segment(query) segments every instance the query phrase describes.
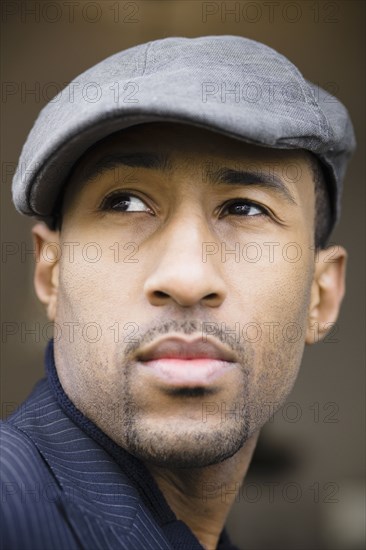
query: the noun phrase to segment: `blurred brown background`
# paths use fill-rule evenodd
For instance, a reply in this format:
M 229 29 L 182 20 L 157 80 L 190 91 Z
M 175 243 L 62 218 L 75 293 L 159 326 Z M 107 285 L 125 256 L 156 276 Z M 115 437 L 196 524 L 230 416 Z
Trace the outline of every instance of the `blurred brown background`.
M 32 222 L 16 213 L 11 202 L 11 179 L 23 143 L 40 109 L 54 94 L 79 73 L 113 53 L 142 42 L 169 36 L 195 36 L 215 34 L 236 34 L 262 41 L 290 58 L 301 70 L 306 78 L 336 94 L 347 105 L 355 126 L 358 148 L 346 176 L 342 219 L 331 240 L 346 247 L 349 253 L 348 290 L 341 314 L 336 342 L 318 344 L 305 352 L 301 373 L 287 405 L 265 428 L 249 475 L 229 518 L 228 525 L 233 541 L 241 548 L 248 550 L 357 550 L 364 547 L 364 495 L 365 439 L 364 418 L 365 390 L 364 376 L 365 308 L 364 294 L 365 70 L 365 1 L 248 1 L 206 2 L 185 0 L 99 1 L 3 1 L 1 5 L 2 13 L 2 140 L 1 184 L 2 268 L 2 362 L 1 378 L 2 416 L 6 417 L 20 404 L 43 373 L 43 353 L 48 335 L 42 329 L 47 321 L 32 287 L 33 262 L 30 229 Z

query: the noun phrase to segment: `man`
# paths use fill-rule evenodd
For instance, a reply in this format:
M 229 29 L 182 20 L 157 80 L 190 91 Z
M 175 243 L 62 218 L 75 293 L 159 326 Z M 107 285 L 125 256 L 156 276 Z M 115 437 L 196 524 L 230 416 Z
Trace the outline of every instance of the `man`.
M 116 54 L 78 77 L 42 111 L 25 145 L 14 180 L 14 203 L 20 211 L 41 220 L 32 228 L 36 247 L 35 289 L 56 329 L 46 351 L 46 379 L 41 381 L 25 404 L 2 427 L 3 534 L 6 548 L 54 549 L 95 548 L 157 549 L 164 548 L 233 548 L 223 526 L 236 495 L 223 499 L 218 487 L 242 483 L 262 426 L 285 401 L 295 381 L 305 346 L 325 336 L 336 320 L 344 292 L 346 253 L 343 247 L 325 248 L 339 214 L 341 185 L 349 155 L 354 147 L 353 129 L 345 108 L 334 97 L 310 85 L 287 59 L 262 44 L 239 37 L 221 36 L 193 39 L 173 38 L 157 41 Z

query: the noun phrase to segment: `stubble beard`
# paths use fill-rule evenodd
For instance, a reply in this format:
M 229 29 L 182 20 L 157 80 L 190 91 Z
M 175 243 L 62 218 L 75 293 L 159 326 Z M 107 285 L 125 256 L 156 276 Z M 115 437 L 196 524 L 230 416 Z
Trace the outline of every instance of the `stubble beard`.
M 169 418 L 160 417 L 155 425 L 148 410 L 136 398 L 133 384 L 136 363 L 130 354 L 157 336 L 174 331 L 183 334 L 197 333 L 199 324 L 194 322 L 180 323 L 168 321 L 145 332 L 143 337 L 135 344 L 116 350 L 115 362 L 123 355 L 124 359 L 120 367 L 119 391 L 114 391 L 114 407 L 104 407 L 103 422 L 95 420 L 97 424 L 109 437 L 126 450 L 144 462 L 166 468 L 200 468 L 220 463 L 237 453 L 243 446 L 271 417 L 274 413 L 285 401 L 296 377 L 297 369 L 287 368 L 289 363 L 298 362 L 298 351 L 287 346 L 274 344 L 268 349 L 262 351 L 247 343 L 237 343 L 219 335 L 214 335 L 237 353 L 241 377 L 230 399 L 225 402 L 225 415 L 220 408 L 222 403 L 217 394 L 212 395 L 204 388 L 180 388 L 177 398 L 177 411 L 184 398 L 193 400 L 196 408 L 208 403 L 214 403 L 219 406 L 218 421 L 206 422 L 201 418 L 191 422 L 177 413 Z M 267 399 L 276 399 L 275 405 L 270 409 L 265 406 Z M 261 377 L 256 377 L 256 369 L 260 360 Z
M 248 365 L 253 364 L 254 358 L 254 350 L 246 347 L 245 354 L 242 346 L 219 337 L 220 340 L 234 350 L 240 358 L 241 372 L 241 384 L 236 389 L 234 398 L 229 402 L 223 403 L 227 413 L 222 414 L 221 403 L 217 396 L 205 388 L 179 388 L 172 397 L 177 399 L 177 408 L 179 408 L 182 399 L 193 399 L 195 408 L 201 408 L 201 418 L 189 423 L 186 418 L 177 416 L 172 420 L 160 421 L 158 426 L 154 426 L 147 413 L 135 405 L 132 383 L 135 364 L 126 360 L 124 366 L 124 394 L 122 415 L 124 422 L 124 446 L 129 452 L 145 462 L 162 467 L 179 468 L 199 468 L 219 463 L 236 454 L 254 432 L 253 423 L 250 417 L 250 411 L 245 406 L 249 398 L 252 372 Z M 197 331 L 197 323 L 171 323 L 166 323 L 166 332 L 177 328 L 186 335 Z M 218 407 L 217 420 L 213 423 L 204 421 L 204 407 L 210 403 Z M 125 358 L 129 355 L 131 348 L 125 350 Z

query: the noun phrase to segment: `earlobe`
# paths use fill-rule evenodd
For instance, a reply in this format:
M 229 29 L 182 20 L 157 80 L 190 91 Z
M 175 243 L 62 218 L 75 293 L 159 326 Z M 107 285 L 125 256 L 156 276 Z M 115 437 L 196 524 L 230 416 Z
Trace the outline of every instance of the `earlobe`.
M 34 277 L 34 284 L 36 293 L 40 301 L 45 305 L 48 318 L 52 321 L 55 319 L 58 293 L 59 275 L 59 265 L 60 253 L 59 232 L 50 230 L 43 222 L 39 222 L 32 228 L 32 232 L 35 249 L 36 263 Z
M 345 281 L 347 254 L 344 248 L 338 245 L 335 245 L 319 252 L 317 258 L 311 292 L 311 296 L 308 317 L 308 325 L 306 335 L 306 343 L 311 344 L 323 339 L 336 323 L 345 291 Z

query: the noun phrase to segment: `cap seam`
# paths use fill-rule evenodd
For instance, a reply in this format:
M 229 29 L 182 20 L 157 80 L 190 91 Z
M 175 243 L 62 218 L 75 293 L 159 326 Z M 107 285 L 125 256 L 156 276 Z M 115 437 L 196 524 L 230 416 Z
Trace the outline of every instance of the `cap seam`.
M 144 76 L 147 68 L 147 61 L 148 53 L 153 44 L 153 43 L 151 40 L 147 45 L 147 46 L 145 50 L 144 60 L 144 64 L 142 72 L 140 76 Z

